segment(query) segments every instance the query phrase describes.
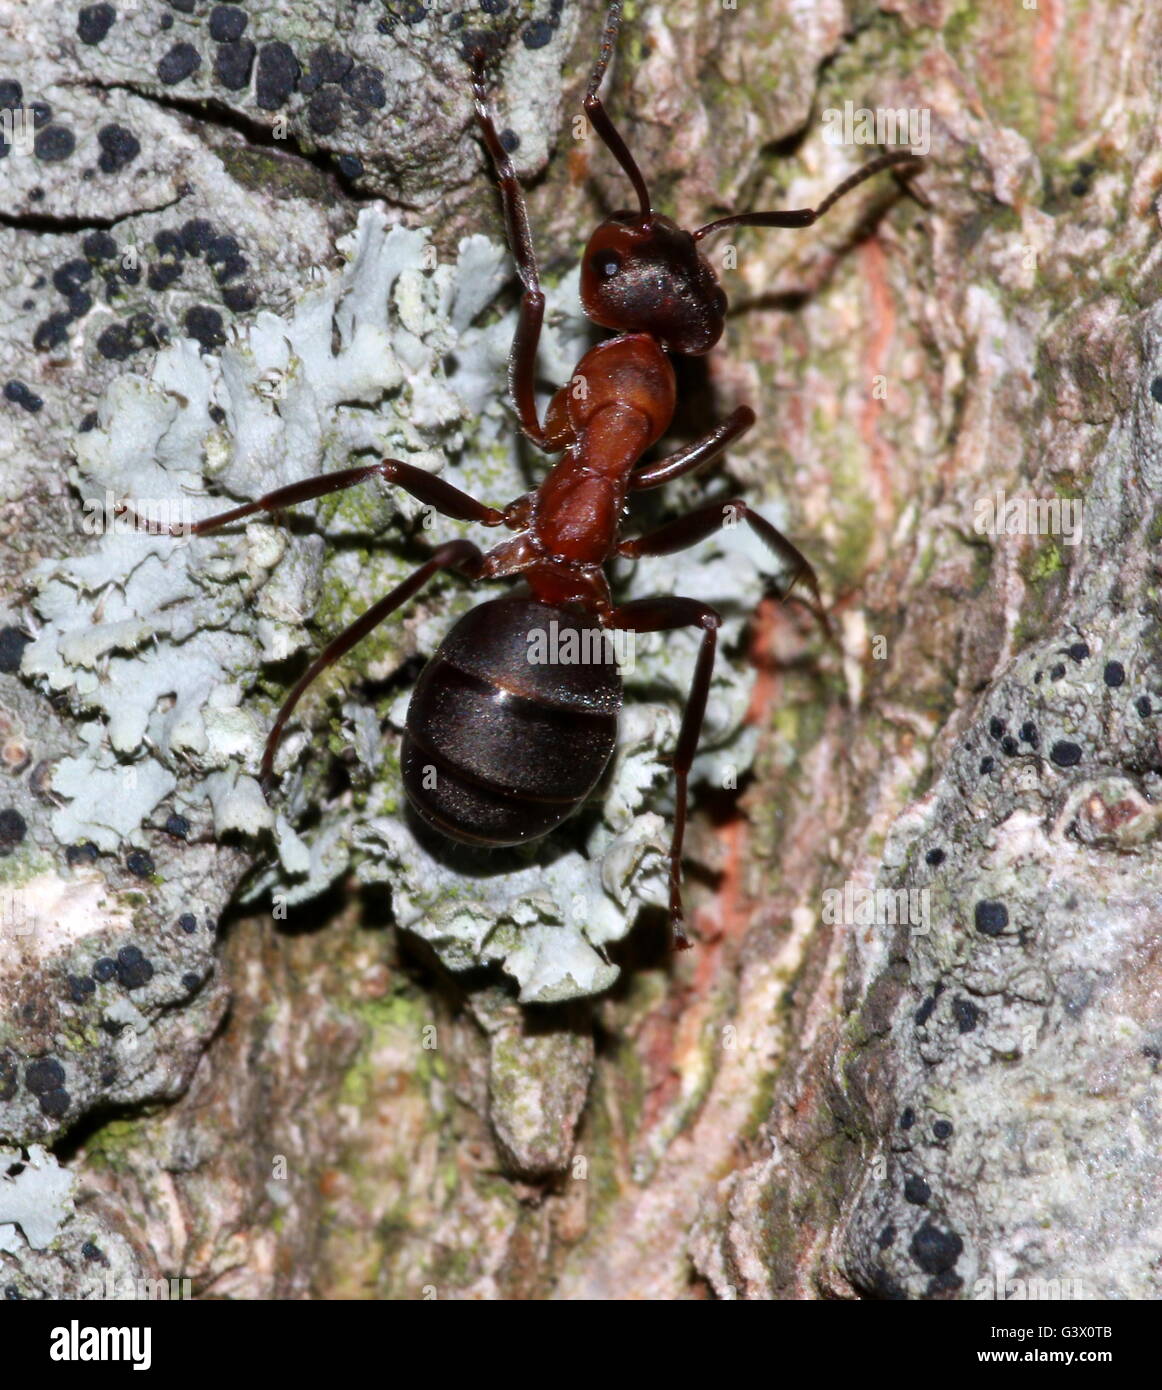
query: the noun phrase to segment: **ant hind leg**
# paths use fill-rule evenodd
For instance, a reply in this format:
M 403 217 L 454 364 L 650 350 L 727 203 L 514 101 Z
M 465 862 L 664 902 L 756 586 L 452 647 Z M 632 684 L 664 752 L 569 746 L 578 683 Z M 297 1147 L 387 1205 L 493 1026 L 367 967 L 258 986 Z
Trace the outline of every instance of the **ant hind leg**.
M 284 729 L 301 697 L 318 676 L 335 663 L 376 627 L 411 598 L 440 570 L 456 570 L 472 581 L 480 576 L 484 556 L 476 545 L 466 540 L 455 540 L 439 546 L 428 560 L 403 582 L 377 602 L 343 632 L 331 641 L 311 664 L 286 697 L 268 736 L 261 763 L 260 782 L 267 795 L 273 787 L 273 763 Z
M 641 632 L 659 632 L 694 626 L 701 627 L 702 633 L 698 656 L 673 759 L 676 784 L 674 825 L 671 842 L 669 882 L 670 918 L 675 944 L 681 950 L 692 945 L 686 932 L 681 890 L 681 864 L 687 813 L 688 777 L 697 749 L 709 693 L 721 618 L 715 609 L 695 599 L 679 596 L 668 596 L 632 601 L 613 610 L 609 617 L 610 627 Z

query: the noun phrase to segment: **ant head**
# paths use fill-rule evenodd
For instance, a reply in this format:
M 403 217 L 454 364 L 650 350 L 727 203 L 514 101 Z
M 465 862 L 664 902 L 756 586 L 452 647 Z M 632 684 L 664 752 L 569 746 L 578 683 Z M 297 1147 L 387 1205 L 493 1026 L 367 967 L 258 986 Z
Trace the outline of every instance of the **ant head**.
M 727 300 L 707 259 L 698 252 L 693 235 L 662 215 L 621 212 L 600 225 L 589 240 L 582 263 L 580 296 L 586 315 L 595 323 L 621 333 L 645 332 L 656 338 L 665 350 L 686 355 L 703 355 L 717 343 L 723 331 Z

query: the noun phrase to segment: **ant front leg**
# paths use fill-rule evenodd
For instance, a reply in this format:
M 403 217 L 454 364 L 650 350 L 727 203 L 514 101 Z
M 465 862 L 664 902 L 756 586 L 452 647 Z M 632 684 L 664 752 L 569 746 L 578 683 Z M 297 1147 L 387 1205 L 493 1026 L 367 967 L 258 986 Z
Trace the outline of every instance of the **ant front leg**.
M 752 530 L 791 570 L 792 576 L 781 596 L 784 601 L 799 580 L 804 581 L 813 601 L 809 606 L 830 640 L 835 640 L 822 601 L 814 568 L 797 547 L 766 519 L 751 509 L 743 499 L 733 498 L 721 503 L 708 503 L 642 536 L 622 541 L 617 545 L 617 553 L 627 559 L 666 555 L 685 549 L 706 539 L 723 526 L 732 526 L 744 519 Z
M 318 676 L 342 657 L 384 620 L 410 599 L 440 570 L 456 570 L 473 580 L 479 577 L 483 564 L 483 554 L 474 543 L 460 539 L 443 544 L 434 551 L 430 559 L 329 643 L 312 663 L 287 696 L 267 739 L 260 768 L 260 783 L 267 794 L 273 783 L 273 762 L 285 727 L 302 695 Z
M 539 281 L 539 271 L 524 198 L 513 164 L 499 137 L 487 105 L 487 93 L 484 81 L 484 52 L 478 49 L 471 55 L 473 92 L 477 117 L 483 138 L 499 179 L 509 245 L 523 287 L 517 327 L 509 359 L 509 388 L 522 430 L 535 446 L 551 452 L 548 440 L 539 420 L 535 398 L 536 360 L 544 314 L 545 300 Z
M 611 627 L 639 632 L 671 631 L 683 627 L 701 627 L 702 634 L 698 657 L 673 760 L 676 784 L 674 826 L 671 843 L 669 885 L 671 925 L 676 946 L 684 950 L 692 944 L 685 931 L 681 889 L 681 863 L 687 812 L 688 776 L 697 749 L 709 692 L 721 617 L 713 607 L 688 597 L 674 596 L 632 601 L 613 610 L 608 620 Z
M 256 500 L 190 524 L 180 523 L 154 527 L 125 504 L 118 504 L 117 514 L 131 516 L 138 527 L 152 534 L 203 535 L 261 512 L 275 512 L 285 507 L 351 488 L 372 477 L 378 477 L 401 488 L 413 497 L 451 519 L 493 526 L 504 524 L 505 513 L 486 505 L 427 471 L 397 460 L 387 459 L 375 464 L 334 471 L 279 488 Z
M 630 474 L 629 485 L 631 491 L 638 491 L 660 486 L 704 467 L 715 461 L 737 439 L 755 424 L 756 416 L 751 407 L 739 406 L 728 418 L 707 434 L 674 454 L 637 468 Z

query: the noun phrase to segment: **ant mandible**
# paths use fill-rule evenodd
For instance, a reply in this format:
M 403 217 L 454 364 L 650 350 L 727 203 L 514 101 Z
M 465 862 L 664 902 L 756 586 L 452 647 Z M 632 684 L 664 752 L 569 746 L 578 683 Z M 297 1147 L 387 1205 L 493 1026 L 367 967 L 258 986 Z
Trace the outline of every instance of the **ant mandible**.
M 485 601 L 461 617 L 421 673 L 409 705 L 401 753 L 404 788 L 419 818 L 449 838 L 477 845 L 508 846 L 541 838 L 578 808 L 599 780 L 612 754 L 622 697 L 621 677 L 611 654 L 582 664 L 533 664 L 530 639 L 556 622 L 558 632 L 593 639 L 594 629 L 652 633 L 689 627 L 701 630 L 699 651 L 674 755 L 676 803 L 669 867 L 670 918 L 676 945 L 688 946 L 680 891 L 688 780 L 709 694 L 720 616 L 711 605 L 691 597 L 661 596 L 614 605 L 603 567 L 614 557 L 663 556 L 710 537 L 727 516 L 743 519 L 793 572 L 784 594 L 803 579 L 826 626 L 814 570 L 795 545 L 739 498 L 711 503 L 633 539 L 619 538 L 628 495 L 665 484 L 714 463 L 757 419 L 746 405 L 678 453 L 644 464 L 641 457 L 669 429 L 676 407 L 675 375 L 668 354 L 703 355 L 723 334 L 727 299 L 697 244 L 713 232 L 732 225 L 795 228 L 810 226 L 844 194 L 890 165 L 920 163 L 903 149 L 878 157 L 839 184 L 816 208 L 732 214 L 688 232 L 652 209 L 646 181 L 598 96 L 620 24 L 621 4 L 612 3 L 584 101 L 587 117 L 634 187 L 638 207 L 604 220 L 588 241 L 581 267 L 580 298 L 588 319 L 617 334 L 589 350 L 539 419 L 535 396 L 535 365 L 545 306 L 523 193 L 487 106 L 483 50 L 471 52 L 472 86 L 480 131 L 498 176 L 510 247 L 523 289 L 509 366 L 510 395 L 525 438 L 547 454 L 562 454 L 537 489 L 497 510 L 412 464 L 392 459 L 309 478 L 189 526 L 168 528 L 175 533 L 202 535 L 261 511 L 273 511 L 380 478 L 451 519 L 517 532 L 486 554 L 463 538 L 438 546 L 425 563 L 324 648 L 286 697 L 266 743 L 260 769 L 264 787 L 271 787 L 275 754 L 289 717 L 312 682 L 441 571 L 454 571 L 471 581 L 521 577 L 529 594 Z

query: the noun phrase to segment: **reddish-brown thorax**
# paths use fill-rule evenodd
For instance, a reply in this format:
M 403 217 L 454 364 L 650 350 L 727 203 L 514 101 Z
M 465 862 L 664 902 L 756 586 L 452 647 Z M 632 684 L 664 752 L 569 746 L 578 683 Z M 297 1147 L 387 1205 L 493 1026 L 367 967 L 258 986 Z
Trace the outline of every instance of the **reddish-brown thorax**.
M 524 533 L 494 550 L 488 568 L 495 576 L 522 573 L 535 598 L 548 603 L 589 602 L 608 593 L 601 569 L 614 550 L 632 471 L 645 452 L 668 428 L 677 405 L 674 369 L 657 341 L 648 334 L 627 334 L 598 344 L 583 357 L 570 381 L 556 392 L 546 415 L 545 434 L 553 447 L 565 450 L 536 491 L 509 510 L 508 524 Z

